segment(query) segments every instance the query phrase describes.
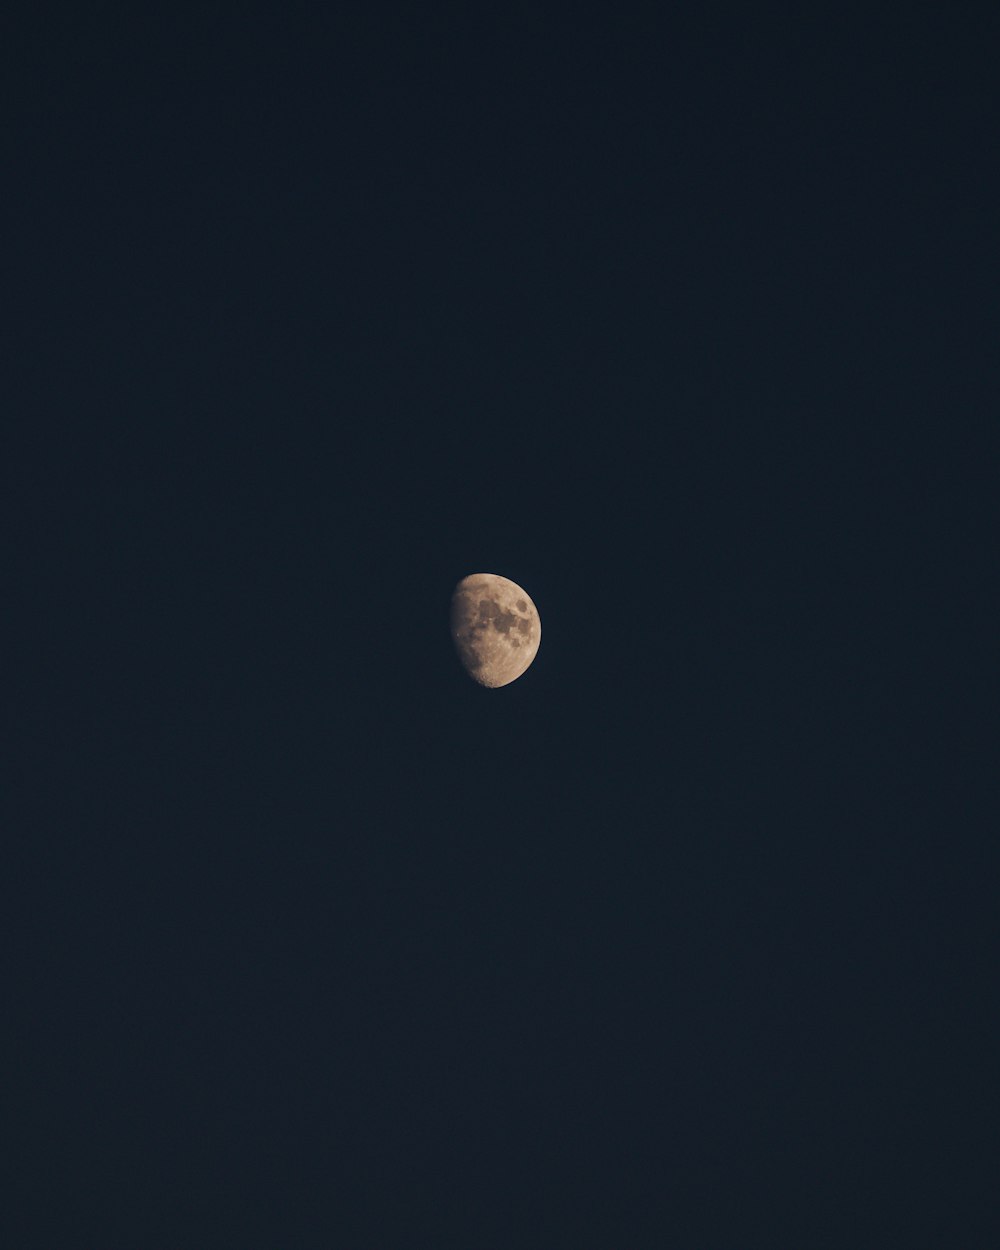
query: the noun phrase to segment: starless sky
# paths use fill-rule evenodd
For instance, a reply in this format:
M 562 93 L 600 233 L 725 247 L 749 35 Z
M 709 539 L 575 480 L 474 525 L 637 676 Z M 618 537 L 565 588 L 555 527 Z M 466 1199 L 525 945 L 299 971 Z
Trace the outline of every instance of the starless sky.
M 995 566 L 997 20 L 985 8 L 791 12 L 645 5 L 558 17 L 537 8 L 315 6 L 295 13 L 253 4 L 188 14 L 107 5 L 10 22 L 3 39 L 6 362 L 4 437 L 8 732 L 3 1131 L 11 1150 L 4 1204 L 9 1246 L 942 1247 L 996 1245 L 996 859 L 993 799 L 996 616 L 984 604 Z M 525 677 L 498 691 L 478 689 L 458 667 L 447 629 L 451 588 L 477 570 L 513 578 L 538 605 L 544 642 Z

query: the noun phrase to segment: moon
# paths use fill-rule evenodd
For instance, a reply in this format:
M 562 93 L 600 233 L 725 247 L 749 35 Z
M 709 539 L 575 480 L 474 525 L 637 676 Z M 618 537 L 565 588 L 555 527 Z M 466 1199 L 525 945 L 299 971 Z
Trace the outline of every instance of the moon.
M 451 602 L 451 633 L 460 662 L 471 678 L 481 685 L 492 688 L 508 685 L 522 675 L 532 663 L 539 648 L 541 633 L 540 617 L 530 597 L 517 583 L 497 574 L 476 573 L 463 578 L 454 589 Z

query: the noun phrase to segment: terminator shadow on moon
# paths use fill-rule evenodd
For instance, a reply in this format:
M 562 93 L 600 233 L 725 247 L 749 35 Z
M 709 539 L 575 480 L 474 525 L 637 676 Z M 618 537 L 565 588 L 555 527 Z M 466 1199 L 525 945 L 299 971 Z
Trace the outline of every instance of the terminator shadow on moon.
M 539 648 L 541 633 L 540 617 L 530 597 L 516 582 L 496 574 L 478 573 L 463 578 L 454 589 L 451 602 L 451 635 L 463 669 L 479 684 L 492 689 L 507 685 L 522 675 L 532 663 Z

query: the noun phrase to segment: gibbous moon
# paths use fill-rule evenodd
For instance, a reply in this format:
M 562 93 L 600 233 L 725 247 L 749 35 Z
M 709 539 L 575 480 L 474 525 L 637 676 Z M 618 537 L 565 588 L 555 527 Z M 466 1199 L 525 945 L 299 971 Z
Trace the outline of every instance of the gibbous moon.
M 451 603 L 451 633 L 459 659 L 468 674 L 481 685 L 494 688 L 510 684 L 525 672 L 534 659 L 539 647 L 541 632 L 540 620 L 534 604 L 526 592 L 513 581 L 496 574 L 476 573 L 461 579 L 453 593 Z

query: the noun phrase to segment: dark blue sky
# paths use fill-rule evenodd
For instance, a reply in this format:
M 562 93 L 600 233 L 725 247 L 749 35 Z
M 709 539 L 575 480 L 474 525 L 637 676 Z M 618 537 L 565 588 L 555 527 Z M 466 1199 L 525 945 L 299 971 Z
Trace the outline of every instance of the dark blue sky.
M 955 1247 L 993 1244 L 996 1082 L 995 620 L 985 601 L 996 557 L 996 22 L 917 6 L 897 21 L 835 8 L 796 16 L 642 8 L 561 20 L 518 5 L 493 18 L 445 9 L 289 15 L 255 6 L 199 18 L 101 9 L 14 22 L 5 43 L 7 394 L 3 463 L 13 644 L 8 647 L 10 968 L 3 1123 L 12 1143 L 14 1246 L 414 1246 Z M 470 571 L 497 571 L 527 588 L 544 622 L 539 658 L 519 682 L 494 692 L 473 685 L 452 655 L 447 625 L 451 587 Z

